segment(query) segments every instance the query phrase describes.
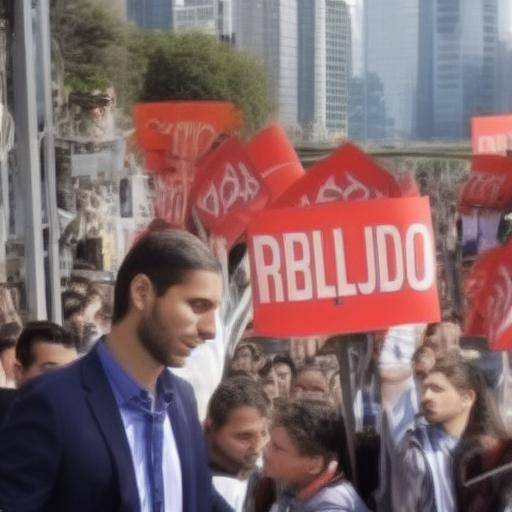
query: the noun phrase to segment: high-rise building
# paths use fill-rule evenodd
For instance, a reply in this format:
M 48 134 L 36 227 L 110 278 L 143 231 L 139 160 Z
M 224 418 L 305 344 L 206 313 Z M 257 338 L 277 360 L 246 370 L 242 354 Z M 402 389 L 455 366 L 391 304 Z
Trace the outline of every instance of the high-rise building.
M 498 52 L 498 0 L 473 0 L 469 2 L 460 0 L 435 0 L 433 4 L 433 51 L 432 68 L 433 87 L 432 91 L 433 101 L 432 107 L 433 115 L 433 137 L 440 138 L 461 139 L 469 136 L 471 116 L 481 114 L 493 114 L 497 106 L 495 101 Z
M 383 133 L 385 138 L 412 138 L 415 129 L 416 93 L 418 82 L 418 41 L 420 4 L 424 0 L 365 0 L 364 11 L 365 55 L 365 77 L 372 76 L 381 83 L 387 123 Z M 371 123 L 371 117 L 366 122 Z
M 217 33 L 217 0 L 174 0 L 173 15 L 173 28 L 178 31 L 189 30 L 198 30 L 202 32 L 209 33 L 213 35 Z
M 279 116 L 284 125 L 290 128 L 296 128 L 298 119 L 298 98 L 297 19 L 297 0 L 235 0 L 233 7 L 233 22 L 236 46 L 261 58 L 264 64 L 272 87 L 279 106 Z
M 126 0 L 126 15 L 128 20 L 132 21 L 141 28 L 149 29 L 170 30 L 172 27 L 172 10 L 173 0 Z
M 304 140 L 321 141 L 346 137 L 347 133 L 347 110 L 349 86 L 351 75 L 351 35 L 349 10 L 344 0 L 298 0 L 298 118 Z

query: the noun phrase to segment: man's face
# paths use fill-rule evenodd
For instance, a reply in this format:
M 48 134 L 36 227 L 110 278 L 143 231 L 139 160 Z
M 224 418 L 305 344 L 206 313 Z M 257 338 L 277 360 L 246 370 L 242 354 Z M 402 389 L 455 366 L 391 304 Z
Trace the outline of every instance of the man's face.
M 83 314 L 84 318 L 84 337 L 86 342 L 92 342 L 99 338 L 102 334 L 106 334 L 101 324 L 101 314 L 102 302 L 101 297 L 95 296 L 92 301 L 85 306 Z
M 268 420 L 257 408 L 249 406 L 240 406 L 230 412 L 227 422 L 221 427 L 217 428 L 212 424 L 207 430 L 207 436 L 211 459 L 225 471 L 231 474 L 237 474 L 243 471 L 250 471 L 254 469 L 257 461 L 260 456 L 268 438 L 267 425 Z
M 471 405 L 464 393 L 459 392 L 450 382 L 444 374 L 439 372 L 433 372 L 428 375 L 423 382 L 422 395 L 422 399 L 421 403 L 424 417 L 429 423 L 436 424 L 443 424 L 455 418 L 466 411 Z
M 142 344 L 155 361 L 166 366 L 179 367 L 183 366 L 191 351 L 206 340 L 214 338 L 215 334 L 215 312 L 221 302 L 222 284 L 220 275 L 210 271 L 197 270 L 189 272 L 184 282 L 170 287 L 161 297 L 154 296 L 143 313 L 143 317 L 137 329 L 138 336 Z
M 263 471 L 264 476 L 274 479 L 279 483 L 294 489 L 300 489 L 307 485 L 316 475 L 312 474 L 311 469 L 312 457 L 302 455 L 284 427 L 278 426 L 271 430 L 270 440 L 264 451 L 263 460 L 264 460 Z
M 293 399 L 303 399 L 326 400 L 328 396 L 328 386 L 325 378 L 321 372 L 316 370 L 307 370 L 299 373 L 294 380 L 291 394 Z
M 77 359 L 78 355 L 75 348 L 49 342 L 45 341 L 37 341 L 32 346 L 32 352 L 33 362 L 28 368 L 20 368 L 17 380 L 17 385 L 19 386 L 28 380 L 55 368 L 68 364 Z
M 84 315 L 83 310 L 72 314 L 69 316 L 64 325 L 73 332 L 81 339 L 83 338 L 85 325 L 85 319 Z
M 288 397 L 290 392 L 291 383 L 292 377 L 292 373 L 291 368 L 287 364 L 281 363 L 275 364 L 273 369 L 275 373 L 278 388 L 279 396 L 284 397 Z
M 14 380 L 14 372 L 16 360 L 15 353 L 15 347 L 9 347 L 3 351 L 0 355 L 0 363 L 2 366 L 7 380 L 11 382 Z
M 232 361 L 231 366 L 233 370 L 241 371 L 245 371 L 249 373 L 253 372 L 253 355 L 251 349 L 248 347 L 240 347 L 236 352 L 235 356 Z

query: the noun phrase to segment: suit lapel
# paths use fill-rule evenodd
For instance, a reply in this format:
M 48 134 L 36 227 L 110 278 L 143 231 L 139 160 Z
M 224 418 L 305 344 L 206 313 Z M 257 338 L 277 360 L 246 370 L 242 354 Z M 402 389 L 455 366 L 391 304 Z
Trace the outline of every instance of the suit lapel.
M 174 396 L 169 409 L 169 416 L 175 439 L 180 462 L 182 478 L 182 485 L 183 507 L 184 512 L 189 512 L 195 509 L 195 498 L 194 477 L 192 469 L 191 452 L 190 453 L 192 440 L 190 434 L 187 419 L 181 397 L 177 387 L 175 387 Z
M 98 426 L 104 437 L 113 459 L 118 478 L 121 503 L 120 511 L 125 512 L 140 511 L 140 504 L 131 454 L 120 412 L 109 383 L 104 372 L 95 348 L 83 359 L 82 374 L 84 386 L 88 392 L 87 399 Z

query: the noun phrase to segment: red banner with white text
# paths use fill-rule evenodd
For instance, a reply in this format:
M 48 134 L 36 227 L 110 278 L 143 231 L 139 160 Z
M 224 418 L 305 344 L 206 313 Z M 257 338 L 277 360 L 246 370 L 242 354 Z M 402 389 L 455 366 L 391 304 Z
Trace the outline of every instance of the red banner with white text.
M 292 206 L 304 206 L 335 201 L 343 201 L 366 200 L 387 197 L 401 197 L 401 188 L 393 176 L 375 162 L 367 155 L 352 144 L 345 144 L 333 153 L 310 168 L 305 175 L 285 192 L 276 203 L 277 207 Z
M 155 211 L 174 226 L 185 227 L 190 187 L 194 179 L 196 162 L 208 152 L 220 137 L 232 134 L 242 126 L 241 115 L 232 103 L 216 101 L 170 101 L 168 102 L 141 103 L 134 105 L 133 114 L 138 144 L 145 153 L 145 169 L 155 172 L 157 197 L 155 207 Z
M 497 116 L 488 116 L 474 117 L 471 119 L 472 141 L 472 146 L 473 154 L 491 154 L 506 155 L 508 150 L 512 150 L 512 115 L 501 115 Z
M 262 212 L 248 227 L 248 237 L 252 282 L 255 331 L 261 335 L 274 336 L 296 336 L 325 335 L 381 330 L 393 325 L 439 321 L 440 315 L 436 281 L 436 257 L 428 198 L 403 198 L 366 201 L 340 202 L 303 208 L 287 208 Z
M 512 158 L 503 156 L 491 155 L 474 155 L 472 161 L 471 170 L 466 181 L 463 185 L 460 193 L 459 202 L 459 208 L 463 211 L 468 208 L 475 207 L 499 210 L 507 209 L 512 203 Z
M 490 348 L 494 350 L 507 350 L 512 348 L 512 241 L 504 245 L 485 253 L 477 260 L 472 268 L 468 284 L 468 299 L 470 303 L 470 308 L 467 315 L 466 330 L 467 335 L 477 335 L 487 337 Z
M 263 180 L 255 170 L 252 162 L 249 158 L 245 149 L 238 139 L 232 137 L 205 157 L 198 165 L 196 179 L 191 192 L 191 204 L 205 228 L 211 233 L 225 238 L 229 248 L 242 235 L 252 217 L 266 206 L 269 198 L 269 192 Z

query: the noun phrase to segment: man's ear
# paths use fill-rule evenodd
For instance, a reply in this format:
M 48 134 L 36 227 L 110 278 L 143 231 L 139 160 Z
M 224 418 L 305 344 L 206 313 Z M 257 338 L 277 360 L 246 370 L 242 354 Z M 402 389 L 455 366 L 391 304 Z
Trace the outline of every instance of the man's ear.
M 466 390 L 464 390 L 462 394 L 462 400 L 464 404 L 465 405 L 469 408 L 471 408 L 474 404 L 476 399 L 476 395 L 474 390 L 470 389 Z
M 136 275 L 132 280 L 130 284 L 130 300 L 133 307 L 140 312 L 144 311 L 152 300 L 154 293 L 152 284 L 147 275 L 141 273 Z

